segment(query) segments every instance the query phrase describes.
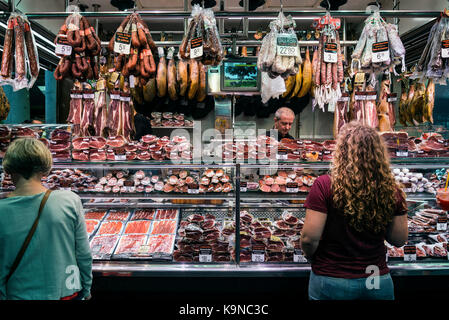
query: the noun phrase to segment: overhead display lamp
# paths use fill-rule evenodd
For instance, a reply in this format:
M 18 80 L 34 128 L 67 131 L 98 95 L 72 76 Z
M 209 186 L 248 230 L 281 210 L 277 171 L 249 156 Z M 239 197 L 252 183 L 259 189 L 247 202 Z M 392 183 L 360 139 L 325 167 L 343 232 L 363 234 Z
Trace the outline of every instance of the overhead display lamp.
M 264 0 L 248 0 L 249 2 L 249 11 L 253 11 L 265 4 L 266 1 Z M 244 1 L 242 0 L 239 2 L 239 6 L 244 7 Z
M 117 8 L 121 11 L 123 11 L 127 9 L 131 9 L 134 8 L 135 5 L 135 1 L 131 0 L 111 0 L 110 3 L 113 6 Z
M 347 0 L 323 0 L 322 2 L 321 0 L 320 6 L 323 8 L 334 11 L 339 9 L 339 7 L 347 3 Z
M 192 7 L 193 6 L 196 4 L 200 5 L 201 7 L 203 4 L 204 1 L 204 8 L 210 8 L 215 7 L 217 3 L 216 2 L 215 0 L 192 0 L 191 3 Z

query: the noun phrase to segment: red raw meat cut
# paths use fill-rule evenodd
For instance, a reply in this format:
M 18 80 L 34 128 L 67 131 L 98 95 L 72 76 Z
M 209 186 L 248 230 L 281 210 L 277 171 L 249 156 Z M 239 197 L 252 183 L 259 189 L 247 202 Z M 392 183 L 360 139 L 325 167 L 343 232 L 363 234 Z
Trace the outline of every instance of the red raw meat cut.
M 49 143 L 49 147 L 50 151 L 54 151 L 55 152 L 69 150 L 70 148 L 70 141 L 50 141 Z
M 86 150 L 73 150 L 72 153 L 72 157 L 74 160 L 85 161 L 89 161 L 89 152 Z
M 78 90 L 72 90 L 71 92 L 70 109 L 67 121 L 73 125 L 73 134 L 76 136 L 80 135 L 81 131 L 80 132 L 80 128 L 83 112 L 83 108 L 82 91 Z
M 146 235 L 123 235 L 120 240 L 114 252 L 114 255 L 125 254 L 137 254 L 142 244 L 144 244 L 145 238 L 146 240 Z
M 142 136 L 141 141 L 142 139 L 142 142 L 149 144 L 151 144 L 157 141 L 159 139 L 156 136 L 152 135 L 144 135 L 146 136 Z
M 146 161 L 150 160 L 152 156 L 151 155 L 149 152 L 145 151 L 141 151 L 137 153 L 137 159 L 141 160 Z
M 90 210 L 85 213 L 85 219 L 92 219 L 99 220 L 103 219 L 106 214 L 106 210 Z
M 107 145 L 110 147 L 115 148 L 124 147 L 127 141 L 126 140 L 123 136 L 109 136 L 107 140 Z
M 95 236 L 92 240 L 90 244 L 92 251 L 92 255 L 93 259 L 101 259 L 103 255 L 111 255 L 118 241 L 119 237 L 116 235 L 111 235 L 109 236 Z
M 90 148 L 95 149 L 101 149 L 105 148 L 107 140 L 105 138 L 98 136 L 94 136 L 96 137 L 91 137 L 89 143 Z
M 72 145 L 74 150 L 86 150 L 90 148 L 90 138 L 83 137 L 79 137 L 72 140 Z
M 61 129 L 54 129 L 50 135 L 50 140 L 57 141 L 67 141 L 71 139 L 71 133 L 65 130 Z
M 26 127 L 13 127 L 11 131 L 12 137 L 15 138 L 22 137 L 26 137 L 39 138 L 39 134 L 37 132 L 30 128 Z
M 135 234 L 140 233 L 144 234 L 148 233 L 151 224 L 151 220 L 140 220 L 138 221 L 129 221 L 126 226 L 125 229 L 125 234 Z
M 447 150 L 447 147 L 444 146 L 444 143 L 441 143 L 436 141 L 432 139 L 429 139 L 422 142 L 418 145 L 419 149 L 426 152 L 437 151 L 443 151 Z
M 86 95 L 82 95 L 84 96 L 83 101 L 83 115 L 82 115 L 80 127 L 81 131 L 81 135 L 86 136 L 90 136 L 95 134 L 95 127 L 94 129 L 95 123 L 94 119 L 95 115 L 95 105 L 93 97 L 91 98 L 86 98 L 85 99 Z M 93 91 L 86 91 L 85 94 L 93 95 Z
M 193 214 L 187 217 L 187 221 L 191 222 L 200 223 L 198 222 L 203 222 L 204 220 L 204 216 L 203 216 L 199 214 Z
M 152 234 L 165 234 L 170 233 L 168 234 L 175 233 L 176 229 L 176 221 L 170 220 L 163 220 L 161 221 L 156 221 L 153 223 L 153 227 L 151 233 Z
M 128 143 L 125 147 L 125 151 L 128 152 L 133 152 L 137 151 L 137 147 L 135 143 Z
M 111 100 L 108 109 L 107 125 L 105 129 L 109 136 L 117 136 L 121 130 L 121 108 L 120 95 L 119 97 L 120 92 L 116 91 L 111 91 Z
M 137 153 L 135 152 L 126 152 L 126 160 L 129 161 L 135 160 L 137 157 Z
M 86 222 L 87 232 L 89 236 L 94 232 L 96 227 L 97 227 L 100 222 L 99 220 L 94 220 L 86 219 L 85 222 Z
M 153 209 L 139 209 L 135 211 L 131 219 L 132 220 L 153 220 L 155 214 L 155 210 Z
M 120 234 L 123 227 L 123 222 L 119 221 L 103 221 L 98 232 L 99 235 L 110 234 L 108 235 Z
M 128 218 L 130 214 L 130 212 L 125 210 L 126 211 L 114 210 L 110 210 L 106 220 L 115 220 L 126 221 Z
M 175 239 L 175 235 L 159 235 L 155 236 L 149 236 L 147 243 L 149 246 L 149 252 L 152 253 L 164 253 L 171 254 L 173 251 L 173 247 Z
M 89 160 L 94 161 L 106 161 L 107 157 L 106 155 L 106 151 L 103 149 L 99 150 L 91 149 L 89 153 Z

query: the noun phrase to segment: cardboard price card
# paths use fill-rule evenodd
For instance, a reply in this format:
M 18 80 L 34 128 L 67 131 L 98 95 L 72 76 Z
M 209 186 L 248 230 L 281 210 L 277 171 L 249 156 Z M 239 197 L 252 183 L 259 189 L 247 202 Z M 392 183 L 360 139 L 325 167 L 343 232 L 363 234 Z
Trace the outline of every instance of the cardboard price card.
M 441 57 L 444 58 L 449 58 L 449 40 L 443 40 L 442 42 Z
M 277 55 L 282 56 L 299 56 L 299 51 L 298 42 L 297 38 L 295 34 L 280 34 L 282 35 L 277 35 L 276 41 L 277 45 Z
M 209 263 L 212 262 L 212 248 L 209 246 L 200 246 L 199 251 L 199 262 L 205 263 Z
M 325 43 L 324 52 L 324 56 L 323 58 L 325 63 L 337 63 L 338 61 L 337 44 L 335 43 Z
M 265 261 L 265 248 L 262 246 L 253 246 L 252 249 L 252 262 L 258 262 L 260 263 Z
M 372 49 L 373 54 L 372 55 L 372 62 L 375 63 L 379 63 L 387 61 L 390 59 L 389 45 L 388 41 L 384 41 L 382 42 L 378 42 L 373 44 Z
M 197 58 L 203 56 L 203 41 L 202 37 L 199 37 L 191 39 L 190 52 L 190 56 L 192 59 Z
M 116 32 L 114 44 L 114 52 L 121 54 L 130 54 L 131 44 L 131 33 Z
M 67 36 L 62 35 L 58 37 L 57 42 L 55 48 L 55 52 L 57 55 L 61 55 L 70 56 L 72 52 L 72 46 L 69 45 L 67 40 Z
M 414 245 L 406 245 L 403 247 L 404 251 L 404 261 L 409 262 L 413 262 L 417 260 L 416 250 L 416 246 Z

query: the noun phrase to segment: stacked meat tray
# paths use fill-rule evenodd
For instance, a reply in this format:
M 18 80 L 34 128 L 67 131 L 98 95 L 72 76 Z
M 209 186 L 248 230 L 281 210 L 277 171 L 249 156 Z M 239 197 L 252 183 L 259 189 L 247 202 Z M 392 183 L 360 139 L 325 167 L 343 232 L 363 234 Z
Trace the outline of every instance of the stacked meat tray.
M 404 247 L 395 247 L 386 242 L 388 259 L 394 260 L 404 260 L 404 254 L 409 252 L 404 252 L 405 248 L 412 247 L 413 253 L 416 249 L 416 259 L 425 261 L 442 260 L 447 260 L 448 258 L 447 244 L 449 241 L 449 233 L 445 230 L 438 230 L 440 229 L 439 225 L 442 220 L 447 221 L 448 216 L 446 211 L 435 209 L 429 205 L 425 205 L 424 208 L 419 209 L 409 215 L 408 219 L 409 237 L 408 241 Z
M 89 234 L 91 247 L 94 259 L 102 260 L 117 259 L 137 259 L 141 258 L 152 259 L 156 253 L 163 258 L 171 260 L 178 221 L 179 211 L 176 209 L 138 209 L 92 209 L 85 212 L 85 216 L 88 234 Z
M 253 214 L 247 211 L 240 211 L 240 261 L 244 263 L 255 262 L 293 262 L 294 250 L 299 248 L 300 233 L 304 222 L 303 219 L 304 214 L 299 211 L 285 210 L 282 213 L 278 211 L 268 212 L 253 210 Z M 259 256 L 263 255 L 263 259 L 255 261 L 252 256 L 257 252 Z M 235 256 L 234 248 L 231 253 Z

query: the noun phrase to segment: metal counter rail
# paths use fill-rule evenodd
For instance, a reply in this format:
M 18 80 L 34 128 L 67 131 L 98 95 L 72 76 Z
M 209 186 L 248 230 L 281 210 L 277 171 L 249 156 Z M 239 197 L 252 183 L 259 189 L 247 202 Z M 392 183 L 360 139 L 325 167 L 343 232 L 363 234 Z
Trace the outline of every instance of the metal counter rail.
M 310 265 L 306 264 L 291 265 L 283 264 L 250 264 L 246 265 L 224 264 L 166 264 L 140 263 L 116 261 L 108 261 L 100 262 L 98 261 L 93 263 L 93 270 L 94 276 L 111 277 L 125 277 L 142 276 L 155 277 L 160 276 L 187 277 L 295 277 L 308 277 L 310 272 Z M 449 261 L 442 262 L 403 263 L 395 262 L 388 264 L 392 276 L 445 276 L 449 275 Z

